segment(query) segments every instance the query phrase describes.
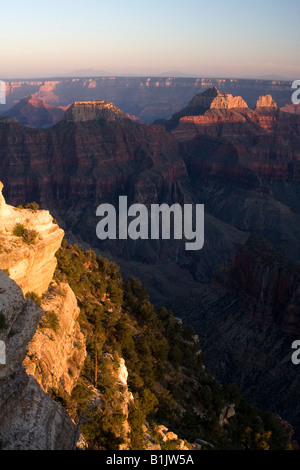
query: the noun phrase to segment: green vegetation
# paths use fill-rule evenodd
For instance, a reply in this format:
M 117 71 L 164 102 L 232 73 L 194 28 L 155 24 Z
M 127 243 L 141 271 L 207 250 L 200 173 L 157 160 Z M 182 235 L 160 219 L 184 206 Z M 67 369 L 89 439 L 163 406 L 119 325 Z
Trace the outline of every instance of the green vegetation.
M 161 445 L 161 449 L 164 450 L 168 450 L 170 451 L 178 449 L 177 448 L 178 443 L 179 445 L 179 440 L 167 440 L 166 442 Z
M 29 202 L 31 203 L 27 203 L 25 206 L 25 209 L 30 209 L 34 211 L 38 211 L 39 209 L 39 205 L 35 202 Z
M 30 245 L 35 243 L 36 239 L 38 235 L 37 231 L 33 230 L 28 230 L 26 228 L 22 237 L 23 241 L 28 244 Z
M 128 386 L 135 400 L 130 402 L 128 420 L 131 431 L 127 445 L 132 449 L 143 449 L 144 443 L 142 427 L 146 419 L 151 430 L 158 424 L 164 424 L 181 438 L 191 442 L 198 438 L 208 441 L 218 449 L 255 449 L 260 448 L 281 449 L 286 448 L 286 438 L 278 419 L 273 415 L 262 412 L 245 401 L 235 385 L 220 386 L 204 366 L 204 359 L 194 330 L 181 324 L 167 308 L 156 311 L 141 283 L 134 279 L 122 280 L 118 266 L 90 250 L 84 251 L 64 241 L 57 255 L 58 263 L 55 275 L 56 281 L 67 281 L 75 293 L 80 307 L 80 326 L 86 338 L 87 358 L 78 383 L 70 398 L 63 390 L 55 391 L 55 397 L 62 402 L 74 419 L 82 423 L 81 429 L 90 449 L 116 450 L 124 440 L 124 421 L 126 417 L 122 408 L 122 386 L 118 385 L 115 376 L 120 357 L 124 357 L 128 373 Z M 225 405 L 234 403 L 236 413 L 223 428 L 220 423 L 220 414 Z M 172 441 L 165 444 L 166 448 L 172 448 L 177 444 Z M 100 398 L 95 399 L 96 388 Z
M 37 231 L 33 230 L 30 230 L 24 227 L 24 225 L 20 223 L 17 223 L 13 230 L 13 235 L 18 237 L 22 237 L 23 241 L 28 244 L 30 245 L 34 243 L 35 242 L 38 235 Z
M 28 292 L 27 294 L 26 292 L 25 298 L 31 299 L 32 300 L 39 306 L 41 306 L 41 299 L 38 295 L 33 292 Z
M 13 235 L 18 237 L 22 237 L 25 231 L 25 227 L 21 223 L 17 223 L 14 228 L 12 234 L 13 232 Z
M 39 205 L 35 202 L 29 202 L 31 203 L 27 203 L 25 206 L 21 205 L 17 206 L 17 209 L 29 209 L 34 211 L 35 212 L 39 210 Z
M 40 328 L 43 329 L 50 329 L 57 333 L 59 328 L 59 319 L 56 313 L 52 310 L 47 312 L 43 315 L 39 324 Z

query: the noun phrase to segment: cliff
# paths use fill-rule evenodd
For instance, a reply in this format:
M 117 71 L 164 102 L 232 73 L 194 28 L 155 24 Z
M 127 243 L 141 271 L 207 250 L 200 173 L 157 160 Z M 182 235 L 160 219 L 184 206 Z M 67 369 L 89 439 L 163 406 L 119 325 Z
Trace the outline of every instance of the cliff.
M 185 108 L 172 116 L 171 120 L 174 126 L 182 117 L 191 116 L 196 116 L 201 114 L 205 114 L 209 110 L 222 110 L 240 108 L 248 108 L 247 103 L 239 96 L 234 97 L 230 94 L 221 93 L 216 87 L 212 87 L 205 91 L 194 96 Z
M 273 108 L 277 108 L 277 104 L 276 103 L 273 99 L 271 95 L 266 95 L 264 96 L 260 96 L 258 100 L 257 101 L 255 108 L 269 108 L 269 107 Z
M 91 395 L 88 402 L 88 413 L 76 415 L 74 411 L 78 405 L 72 394 L 79 382 L 86 379 L 82 374 L 84 363 L 87 357 L 86 347 L 87 333 L 83 334 L 78 321 L 80 313 L 76 296 L 68 283 L 53 279 L 53 269 L 56 265 L 55 251 L 49 231 L 53 224 L 53 219 L 47 211 L 39 211 L 33 204 L 31 209 L 15 208 L 7 205 L 1 194 L 0 216 L 2 244 L 4 255 L 5 269 L 14 274 L 19 272 L 16 268 L 18 259 L 23 257 L 31 261 L 32 270 L 28 274 L 26 284 L 22 277 L 15 275 L 18 285 L 0 270 L 0 301 L 1 315 L 0 338 L 5 344 L 5 364 L 2 350 L 0 370 L 0 405 L 0 441 L 2 449 L 39 450 L 82 449 L 89 448 L 80 434 L 81 428 L 85 429 L 85 422 L 90 423 L 100 412 L 102 417 L 94 422 L 97 429 L 103 419 L 103 433 L 105 437 L 106 415 L 110 413 L 109 406 L 113 407 L 114 416 L 123 416 L 119 423 L 117 417 L 114 427 L 114 439 L 120 440 L 119 449 L 126 450 L 132 447 L 131 434 L 130 408 L 134 401 L 128 382 L 128 372 L 125 361 L 118 353 L 102 353 L 100 372 L 97 387 L 90 388 Z M 37 238 L 30 245 L 23 239 L 15 246 L 11 238 L 18 236 L 10 233 L 15 224 L 26 223 L 26 230 L 32 230 L 35 226 L 37 237 L 43 239 L 44 245 L 37 243 Z M 38 265 L 39 253 L 49 243 L 48 257 L 44 259 L 46 266 L 50 264 L 47 274 L 36 289 L 34 280 L 36 273 L 40 276 Z M 113 317 L 114 304 L 109 301 L 110 296 L 106 294 L 101 297 L 103 302 L 109 302 L 109 314 Z M 18 246 L 18 256 L 10 257 L 6 247 L 11 245 L 16 253 Z M 34 300 L 23 298 L 29 287 L 31 288 L 29 296 Z M 63 231 L 54 224 L 60 236 L 59 245 Z M 145 445 L 151 445 L 145 436 Z M 182 440 L 181 449 L 187 449 Z M 57 401 L 64 403 L 64 409 Z M 83 270 L 89 269 L 85 264 Z M 100 299 L 95 299 L 98 305 Z
M 177 305 L 171 304 L 175 314 L 185 309 L 184 319 L 189 319 L 199 334 L 206 357 L 207 365 L 221 383 L 233 382 L 238 384 L 246 399 L 252 400 L 263 409 L 277 413 L 294 427 L 297 440 L 299 435 L 299 423 L 300 409 L 297 390 L 300 386 L 298 370 L 291 360 L 291 345 L 299 336 L 299 274 L 299 266 L 295 265 L 287 256 L 275 249 L 265 240 L 260 237 L 251 236 L 244 245 L 238 247 L 238 251 L 213 277 L 213 282 L 208 286 L 204 286 Z
M 80 331 L 78 320 L 79 310 L 75 296 L 68 284 L 54 284 L 52 280 L 57 261 L 54 255 L 61 244 L 64 233 L 55 223 L 48 211 L 41 211 L 34 209 L 15 208 L 6 204 L 1 191 L 0 200 L 0 235 L 1 243 L 0 268 L 8 271 L 11 280 L 0 270 L 0 280 L 1 290 L 0 297 L 2 324 L 0 332 L 0 338 L 6 344 L 6 363 L 0 368 L 1 387 L 0 396 L 1 407 L 0 418 L 0 433 L 1 449 L 72 449 L 76 446 L 77 428 L 65 410 L 45 393 L 61 387 L 70 394 L 77 382 L 86 356 L 84 337 Z M 26 293 L 37 302 L 23 298 Z M 42 300 L 38 297 L 43 294 Z
M 55 253 L 60 246 L 64 235 L 63 230 L 58 227 L 53 218 L 48 211 L 38 211 L 31 209 L 19 209 L 6 204 L 5 200 L 2 194 L 3 183 L 0 183 L 0 239 L 1 243 L 0 262 L 0 268 L 9 270 L 10 276 L 22 289 L 24 293 L 33 292 L 39 295 L 43 294 L 47 289 L 52 279 L 56 265 Z
M 137 276 L 146 284 L 154 302 L 163 302 L 173 296 L 174 292 L 185 295 L 186 289 L 196 287 L 197 282 L 209 282 L 212 274 L 228 256 L 233 255 L 235 242 L 242 243 L 250 232 L 269 237 L 276 246 L 295 259 L 299 259 L 299 244 L 295 243 L 300 226 L 297 186 L 300 177 L 299 116 L 288 114 L 270 106 L 256 110 L 245 107 L 236 107 L 236 100 L 232 97 L 213 88 L 195 96 L 191 110 L 198 106 L 210 106 L 204 114 L 183 116 L 170 133 L 161 125 L 145 126 L 132 121 L 113 105 L 102 101 L 82 101 L 73 105 L 66 113 L 67 118 L 49 129 L 29 129 L 12 122 L 0 122 L 0 170 L 5 186 L 5 197 L 10 204 L 18 205 L 28 201 L 36 201 L 44 208 L 50 209 L 69 235 L 111 255 L 127 275 Z M 98 221 L 94 209 L 103 202 L 115 204 L 121 194 L 127 195 L 129 204 L 137 202 L 149 205 L 155 203 L 205 203 L 207 208 L 205 245 L 201 253 L 186 253 L 181 242 L 174 240 L 170 242 L 144 240 L 115 242 L 110 240 L 99 242 L 94 231 Z M 272 231 L 267 221 L 271 213 Z M 222 102 L 218 108 L 215 100 Z M 225 100 L 227 107 L 220 107 Z
M 64 116 L 64 120 L 69 121 L 78 121 L 82 122 L 96 120 L 118 121 L 119 120 L 129 119 L 129 116 L 127 115 L 118 108 L 111 103 L 103 100 L 99 100 L 97 101 L 76 101 L 66 112 Z
M 182 141 L 191 139 L 197 135 L 203 135 L 220 138 L 220 137 L 232 140 L 237 140 L 243 143 L 243 139 L 249 140 L 249 135 L 254 138 L 261 134 L 265 134 L 267 131 L 274 132 L 275 126 L 279 116 L 277 106 L 271 95 L 260 96 L 256 103 L 254 110 L 250 109 L 245 101 L 239 96 L 234 97 L 230 94 L 224 94 L 219 92 L 216 88 L 212 88 L 203 93 L 197 94 L 186 107 L 178 113 L 172 116 L 171 120 L 166 122 L 166 127 L 172 130 L 172 134 L 179 140 Z
M 7 93 L 7 110 L 19 101 L 31 94 L 35 97 L 44 100 L 54 106 L 67 106 L 79 100 L 92 101 L 100 98 L 112 102 L 127 113 L 136 116 L 148 125 L 157 119 L 167 119 L 183 107 L 197 94 L 209 88 L 215 87 L 223 93 L 242 96 L 250 107 L 254 107 L 258 96 L 265 94 L 271 94 L 280 107 L 290 102 L 291 94 L 291 82 L 276 80 L 258 80 L 248 79 L 199 77 L 195 78 L 184 78 L 171 76 L 167 77 L 104 77 L 72 77 L 55 80 L 16 80 L 6 81 Z
M 43 100 L 32 95 L 26 97 L 21 100 L 5 113 L 5 116 L 16 119 L 20 124 L 31 127 L 38 127 L 42 128 L 51 127 L 62 119 L 64 114 L 64 109 L 56 106 L 51 105 L 47 103 Z
M 44 450 L 85 448 L 103 450 L 127 449 L 184 450 L 218 447 L 226 442 L 231 447 L 243 445 L 239 429 L 245 430 L 245 418 L 251 416 L 255 426 L 274 440 L 263 444 L 270 448 L 287 446 L 287 439 L 282 433 L 282 424 L 274 417 L 274 421 L 265 420 L 263 413 L 245 403 L 239 408 L 240 394 L 221 388 L 205 368 L 198 339 L 193 330 L 185 329 L 167 308 L 156 312 L 141 284 L 133 279 L 123 282 L 116 265 L 91 250 L 85 252 L 64 242 L 57 253 L 58 265 L 54 279 L 41 298 L 31 293 L 32 300 L 24 298 L 21 288 L 4 273 L 0 271 L 0 340 L 6 342 L 6 363 L 0 366 L 0 440 L 2 449 Z M 192 444 L 178 438 L 176 428 L 184 435 L 190 435 Z M 12 210 L 3 203 L 2 214 L 5 222 L 5 212 Z
M 218 282 L 226 288 L 237 295 L 241 294 L 241 298 L 246 295 L 256 303 L 255 316 L 263 315 L 263 318 L 272 323 L 278 325 L 283 332 L 289 334 L 300 334 L 300 328 L 299 316 L 300 312 L 298 301 L 300 293 L 299 287 L 300 277 L 300 269 L 290 259 L 280 252 L 276 250 L 265 240 L 258 237 L 254 236 L 249 238 L 245 246 L 239 247 L 239 251 L 232 261 L 222 268 L 215 276 L 214 280 Z
M 78 318 L 80 312 L 75 295 L 68 284 L 64 283 L 59 284 L 52 282 L 47 292 L 42 298 L 41 307 L 44 312 L 42 316 L 41 321 L 33 338 L 29 345 L 27 356 L 24 362 L 26 372 L 36 378 L 46 393 L 52 390 L 58 390 L 61 386 L 70 396 L 78 380 L 86 357 L 85 338 L 80 329 Z
M 5 320 L 5 327 L 0 329 L 0 339 L 6 343 L 6 365 L 0 365 L 0 436 L 1 450 L 36 450 L 73 449 L 76 441 L 76 427 L 64 409 L 44 393 L 37 381 L 26 373 L 22 363 L 26 356 L 28 345 L 34 335 L 43 312 L 32 300 L 25 299 L 21 290 L 7 275 L 0 271 L 0 281 L 1 289 L 0 296 L 1 314 Z

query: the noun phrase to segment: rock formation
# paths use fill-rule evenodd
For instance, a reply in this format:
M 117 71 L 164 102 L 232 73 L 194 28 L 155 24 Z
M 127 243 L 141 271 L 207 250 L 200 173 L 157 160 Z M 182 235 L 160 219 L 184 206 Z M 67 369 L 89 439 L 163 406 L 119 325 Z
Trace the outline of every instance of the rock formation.
M 240 96 L 234 97 L 230 94 L 222 94 L 222 95 L 215 98 L 211 104 L 211 109 L 215 108 L 218 109 L 222 109 L 241 108 L 247 108 L 248 106 L 247 104 Z
M 115 381 L 117 385 L 118 389 L 116 398 L 118 402 L 120 411 L 124 416 L 124 421 L 121 427 L 121 431 L 118 437 L 120 437 L 123 439 L 124 443 L 120 445 L 120 450 L 128 450 L 130 447 L 130 434 L 131 430 L 130 425 L 128 420 L 130 403 L 133 401 L 133 396 L 129 389 L 127 381 L 128 377 L 128 371 L 126 366 L 125 361 L 122 357 L 118 357 L 117 359 L 119 363 L 116 368 L 114 367 L 113 360 L 113 356 L 109 354 L 104 354 L 105 359 L 111 363 L 110 366 L 111 374 Z
M 47 103 L 41 99 L 35 96 L 31 95 L 28 97 L 26 97 L 16 104 L 9 110 L 5 112 L 5 116 L 15 118 L 20 124 L 31 127 L 35 127 L 46 128 L 52 126 L 58 122 L 63 118 L 64 113 L 64 109 L 59 107 L 54 106 Z
M 300 108 L 299 104 L 288 104 L 281 108 L 282 113 L 283 112 L 285 112 L 293 114 L 300 114 Z
M 46 450 L 73 449 L 76 442 L 76 427 L 64 409 L 45 394 L 36 380 L 31 376 L 27 375 L 22 363 L 26 356 L 28 345 L 34 334 L 43 312 L 32 300 L 25 299 L 21 290 L 6 274 L 0 271 L 0 297 L 1 313 L 5 319 L 6 326 L 0 332 L 0 339 L 6 343 L 6 365 L 0 365 L 0 444 L 2 450 Z
M 78 101 L 73 104 L 66 112 L 64 116 L 64 120 L 69 121 L 78 121 L 83 122 L 87 121 L 100 120 L 115 121 L 120 120 L 129 119 L 129 116 L 127 115 L 118 108 L 111 103 L 106 101 Z
M 58 390 L 60 386 L 70 395 L 74 387 L 77 383 L 86 355 L 84 335 L 81 333 L 78 321 L 79 310 L 75 296 L 69 285 L 64 283 L 59 284 L 52 282 L 47 292 L 43 297 L 41 306 L 44 312 L 41 319 L 41 323 L 29 345 L 29 349 L 24 364 L 27 373 L 35 377 L 42 387 L 45 392 L 52 390 Z M 57 321 L 57 327 L 52 327 L 46 323 L 46 327 L 43 326 L 43 320 L 50 315 L 56 315 Z
M 290 334 L 297 333 L 297 291 L 292 290 L 286 303 L 282 303 L 295 279 L 275 269 L 259 271 L 260 256 L 243 254 L 244 263 L 238 275 L 234 275 L 241 260 L 237 252 L 237 245 L 242 246 L 252 232 L 265 237 L 278 249 L 287 254 L 296 262 L 300 259 L 299 237 L 300 229 L 299 183 L 300 175 L 299 116 L 283 112 L 279 108 L 260 106 L 254 110 L 230 98 L 231 105 L 214 89 L 195 99 L 195 107 L 210 106 L 196 115 L 185 114 L 170 123 L 170 133 L 163 125 L 144 126 L 123 118 L 112 121 L 106 118 L 94 119 L 95 111 L 87 103 L 71 109 L 67 118 L 48 130 L 23 128 L 14 122 L 0 122 L 0 169 L 5 182 L 6 200 L 15 204 L 35 200 L 58 217 L 72 237 L 108 254 L 120 264 L 125 274 L 141 278 L 158 304 L 170 299 L 181 305 L 179 299 L 194 289 L 200 289 L 204 297 L 196 298 L 203 309 L 195 314 L 202 322 L 195 321 L 204 352 L 210 354 L 210 364 L 224 381 L 236 380 L 259 403 L 268 404 L 266 396 L 273 390 L 288 390 L 291 405 L 287 405 L 282 397 L 277 405 L 289 419 L 296 400 L 297 379 L 291 373 L 289 383 L 284 381 L 290 345 Z M 128 195 L 129 203 L 205 203 L 205 243 L 202 252 L 186 253 L 180 241 L 138 240 L 131 243 L 110 241 L 99 244 L 95 234 L 96 223 L 95 208 L 102 202 L 115 203 L 122 194 Z M 249 292 L 244 291 L 248 276 L 256 292 L 249 309 L 241 303 L 237 293 L 239 289 L 248 297 Z M 220 269 L 230 260 L 234 271 L 227 270 L 228 284 L 211 285 Z M 221 360 L 213 353 L 209 335 L 214 338 L 213 347 L 223 337 L 219 352 Z M 278 290 L 279 307 L 258 300 L 272 298 Z M 271 364 L 278 375 L 275 380 L 267 373 L 266 364 Z M 266 349 L 268 333 L 274 348 Z M 272 278 L 276 279 L 286 293 L 272 283 Z M 219 107 L 210 107 L 216 98 L 220 100 Z M 264 278 L 270 280 L 270 291 L 265 287 Z M 260 99 L 261 104 L 272 103 L 271 99 Z M 192 308 L 186 321 L 194 320 Z M 178 316 L 187 310 L 185 302 Z M 282 310 L 281 325 L 276 318 Z M 237 285 L 235 292 L 231 290 L 235 281 Z M 245 367 L 249 369 L 249 374 L 244 374 Z M 237 103 L 244 106 L 231 107 Z
M 242 390 L 245 397 L 264 409 L 277 413 L 292 424 L 298 436 L 300 409 L 298 401 L 298 393 L 300 382 L 297 366 L 293 365 L 291 359 L 293 341 L 299 338 L 299 268 L 284 255 L 272 247 L 266 240 L 254 236 L 249 238 L 246 244 L 240 247 L 235 257 L 227 262 L 214 276 L 213 283 L 209 286 L 204 286 L 177 305 L 171 304 L 175 314 L 183 310 L 183 306 L 190 313 L 183 318 L 192 322 L 199 333 L 201 343 L 206 354 L 207 366 L 212 369 L 217 379 L 222 383 L 237 383 Z
M 172 116 L 171 120 L 165 122 L 166 128 L 171 130 L 176 139 L 182 141 L 186 141 L 191 139 L 197 135 L 204 135 L 216 138 L 222 137 L 230 140 L 235 139 L 241 140 L 250 135 L 256 136 L 267 131 L 274 131 L 275 123 L 279 120 L 276 112 L 277 106 L 271 95 L 264 96 L 260 96 L 257 102 L 254 110 L 250 109 L 245 101 L 240 96 L 234 97 L 230 94 L 224 94 L 219 92 L 216 88 L 212 88 L 203 93 L 196 95 L 186 108 Z
M 52 279 L 56 264 L 55 253 L 60 246 L 64 233 L 54 222 L 48 211 L 39 211 L 35 209 L 17 209 L 6 204 L 1 191 L 0 200 L 0 235 L 1 243 L 0 268 L 8 271 L 11 279 L 4 272 L 0 270 L 0 300 L 2 324 L 0 331 L 0 340 L 4 341 L 6 352 L 6 363 L 0 366 L 0 445 L 2 449 L 33 450 L 72 449 L 76 447 L 77 429 L 65 410 L 44 393 L 50 389 L 57 389 L 61 386 L 67 393 L 71 393 L 77 382 L 85 357 L 85 342 L 77 321 L 79 310 L 75 296 L 68 284 L 53 284 Z M 23 298 L 27 292 L 43 296 L 41 308 L 31 300 Z M 56 317 L 58 324 L 44 323 L 44 318 L 51 315 Z M 35 234 L 34 239 L 24 237 L 24 233 L 32 235 L 33 229 Z M 14 234 L 14 230 L 18 223 L 22 231 Z M 24 227 L 27 231 L 22 234 Z
M 64 235 L 63 230 L 58 227 L 53 218 L 48 211 L 38 211 L 31 209 L 16 208 L 6 204 L 5 200 L 2 194 L 3 183 L 0 183 L 0 238 L 1 242 L 0 263 L 0 268 L 9 270 L 11 279 L 15 280 L 22 289 L 24 293 L 33 292 L 39 295 L 43 294 L 47 289 L 52 278 L 56 265 L 55 253 L 60 246 Z M 24 238 L 24 234 L 29 234 L 29 239 Z M 19 232 L 15 231 L 19 226 Z
M 256 104 L 255 109 L 260 108 L 269 108 L 269 107 L 273 108 L 277 108 L 277 104 L 276 103 L 273 99 L 271 95 L 266 95 L 264 96 L 260 96 Z
M 175 291 L 181 293 L 195 281 L 209 281 L 211 274 L 234 250 L 235 241 L 242 243 L 252 231 L 266 237 L 267 231 L 272 237 L 271 241 L 293 257 L 299 255 L 299 249 L 295 243 L 300 224 L 297 207 L 296 184 L 300 180 L 299 117 L 281 112 L 276 108 L 259 108 L 259 112 L 246 107 L 209 108 L 215 99 L 225 100 L 216 87 L 194 97 L 192 109 L 201 106 L 210 106 L 203 114 L 182 116 L 170 133 L 162 125 L 148 126 L 135 123 L 112 105 L 86 102 L 74 104 L 66 114 L 67 118 L 50 129 L 26 129 L 13 122 L 3 122 L 0 126 L 0 137 L 5 144 L 0 149 L 0 171 L 5 184 L 5 194 L 8 201 L 16 205 L 33 200 L 45 208 L 50 208 L 66 229 L 94 247 L 110 253 L 122 267 L 131 274 L 130 260 L 135 260 L 134 271 L 145 282 L 155 301 L 163 301 Z M 95 234 L 97 219 L 94 208 L 103 202 L 114 203 L 121 194 L 127 194 L 130 202 L 149 204 L 161 201 L 171 203 L 197 202 L 208 204 L 212 212 L 206 219 L 206 231 L 210 234 L 200 255 L 183 253 L 180 243 L 142 242 L 127 243 L 106 241 L 100 245 Z M 267 212 L 263 210 L 264 204 L 268 204 L 268 214 L 272 213 L 272 232 L 264 222 Z M 169 282 L 176 277 L 183 281 L 175 287 Z M 295 206 L 296 214 L 287 207 L 290 203 Z M 261 207 L 259 215 L 253 216 L 257 206 Z M 177 276 L 169 276 L 174 270 L 175 259 Z M 110 113 L 112 117 L 102 115 L 103 110 Z M 239 199 L 240 191 L 249 192 Z M 227 209 L 223 211 L 224 201 L 228 201 Z M 282 235 L 288 229 L 289 236 Z M 222 198 L 217 197 L 221 190 Z M 228 207 L 239 206 L 232 210 Z
M 198 93 L 203 92 L 209 88 L 215 87 L 223 93 L 242 96 L 252 109 L 255 105 L 258 96 L 268 93 L 272 95 L 280 107 L 291 101 L 291 82 L 274 80 L 250 80 L 231 78 L 208 78 L 152 77 L 71 77 L 57 80 L 34 80 L 6 81 L 7 95 L 6 111 L 24 98 L 31 94 L 36 98 L 42 99 L 54 106 L 64 107 L 79 100 L 89 101 L 101 99 L 112 102 L 126 113 L 136 116 L 145 123 L 149 124 L 158 119 L 168 119 L 179 110 Z
M 234 97 L 230 94 L 221 93 L 216 87 L 212 87 L 214 88 L 209 89 L 202 93 L 197 94 L 188 104 L 183 110 L 177 113 L 172 116 L 172 121 L 177 121 L 181 118 L 187 116 L 196 116 L 204 113 L 210 109 L 227 109 L 244 108 L 248 108 L 247 103 L 239 96 Z

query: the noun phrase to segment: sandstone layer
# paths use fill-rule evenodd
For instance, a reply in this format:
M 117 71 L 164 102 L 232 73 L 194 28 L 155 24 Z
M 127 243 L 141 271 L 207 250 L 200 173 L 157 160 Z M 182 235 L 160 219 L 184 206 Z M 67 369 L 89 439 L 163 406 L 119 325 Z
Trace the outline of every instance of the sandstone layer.
M 43 312 L 32 300 L 25 299 L 19 286 L 0 270 L 0 297 L 1 313 L 5 319 L 6 326 L 0 332 L 0 339 L 6 343 L 6 365 L 0 365 L 0 442 L 2 450 L 46 450 L 73 449 L 75 445 L 77 432 L 75 426 L 64 409 L 45 394 L 36 380 L 31 376 L 27 375 L 22 363 L 26 356 L 28 345 L 34 334 Z
M 264 107 L 268 107 L 277 108 L 277 104 L 276 103 L 273 99 L 271 95 L 266 95 L 264 96 L 260 96 L 256 104 L 256 108 Z
M 276 80 L 261 80 L 229 78 L 216 78 L 204 77 L 186 78 L 173 76 L 157 77 L 116 77 L 112 76 L 82 77 L 77 76 L 55 80 L 14 80 L 6 81 L 7 95 L 6 111 L 24 98 L 31 94 L 35 97 L 44 100 L 54 106 L 68 106 L 78 100 L 94 100 L 103 99 L 113 103 L 125 112 L 136 116 L 144 122 L 149 124 L 160 118 L 167 119 L 183 107 L 197 94 L 209 88 L 215 87 L 225 94 L 239 95 L 243 97 L 250 107 L 254 107 L 258 97 L 264 94 L 271 94 L 280 107 L 291 101 L 291 82 Z
M 85 341 L 78 324 L 79 310 L 75 296 L 68 284 L 55 284 L 52 280 L 57 261 L 54 255 L 60 246 L 64 233 L 54 221 L 49 212 L 32 209 L 17 208 L 7 205 L 1 193 L 0 198 L 0 234 L 1 244 L 0 267 L 8 272 L 10 277 L 0 270 L 0 301 L 1 319 L 0 340 L 5 343 L 6 362 L 0 366 L 0 445 L 2 449 L 25 450 L 47 450 L 72 449 L 76 447 L 77 429 L 64 408 L 49 397 L 45 392 L 62 388 L 67 393 L 71 393 L 78 380 L 85 358 Z M 27 235 L 34 231 L 35 235 L 33 240 L 17 236 L 15 229 L 18 224 L 27 230 Z M 28 292 L 42 296 L 41 308 L 32 300 L 23 297 Z
M 56 265 L 55 253 L 59 249 L 64 233 L 58 226 L 48 211 L 37 211 L 30 209 L 20 209 L 7 205 L 2 194 L 3 183 L 0 183 L 0 238 L 1 242 L 0 263 L 0 268 L 9 270 L 10 276 L 22 289 L 24 293 L 33 292 L 39 295 L 43 294 L 47 289 L 52 278 Z M 24 241 L 23 237 L 15 235 L 14 232 L 18 224 L 36 236 L 33 242 Z
M 79 121 L 83 122 L 87 121 L 98 120 L 106 120 L 113 121 L 125 119 L 129 119 L 128 115 L 124 113 L 111 103 L 103 100 L 99 100 L 97 101 L 77 101 L 69 108 L 65 114 L 64 120 Z
M 40 325 L 29 345 L 29 349 L 24 364 L 27 373 L 35 377 L 42 387 L 45 392 L 53 390 L 57 391 L 60 387 L 70 395 L 74 387 L 77 383 L 86 356 L 85 341 L 84 335 L 81 333 L 78 321 L 79 310 L 75 296 L 69 285 L 64 283 L 59 284 L 52 282 L 47 292 L 43 297 L 41 306 L 44 312 L 42 316 Z M 49 325 L 43 328 L 43 320 L 49 315 L 56 316 L 58 325 L 55 329 Z

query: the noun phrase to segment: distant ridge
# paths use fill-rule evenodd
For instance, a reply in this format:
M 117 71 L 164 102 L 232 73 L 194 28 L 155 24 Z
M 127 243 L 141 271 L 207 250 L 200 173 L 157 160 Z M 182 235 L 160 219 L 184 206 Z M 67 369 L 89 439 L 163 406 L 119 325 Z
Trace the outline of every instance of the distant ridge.
M 44 128 L 49 127 L 55 124 L 61 120 L 64 114 L 64 109 L 47 103 L 43 100 L 32 95 L 30 95 L 23 99 L 9 110 L 2 114 L 5 117 L 15 118 L 20 124 L 31 127 L 37 127 Z
M 168 73 L 168 77 L 124 77 L 119 76 L 50 78 L 45 78 L 21 80 L 6 80 L 7 90 L 7 105 L 0 105 L 0 112 L 4 112 L 12 107 L 22 99 L 31 95 L 37 96 L 53 106 L 65 107 L 79 100 L 104 100 L 112 102 L 126 113 L 135 116 L 145 123 L 150 124 L 159 119 L 170 119 L 172 115 L 183 109 L 196 94 L 215 87 L 222 93 L 237 96 L 242 96 L 250 108 L 254 107 L 259 96 L 271 94 L 280 109 L 291 102 L 291 83 L 278 81 L 246 80 L 231 78 L 207 78 L 203 77 L 189 78 L 174 78 Z M 98 75 L 94 72 L 86 75 Z

